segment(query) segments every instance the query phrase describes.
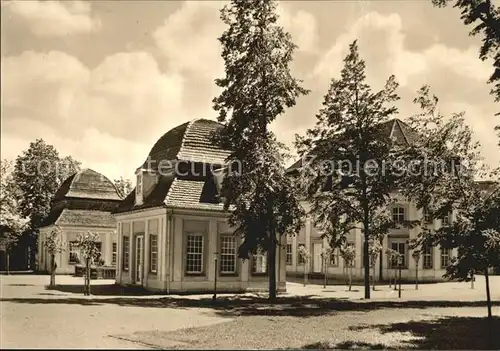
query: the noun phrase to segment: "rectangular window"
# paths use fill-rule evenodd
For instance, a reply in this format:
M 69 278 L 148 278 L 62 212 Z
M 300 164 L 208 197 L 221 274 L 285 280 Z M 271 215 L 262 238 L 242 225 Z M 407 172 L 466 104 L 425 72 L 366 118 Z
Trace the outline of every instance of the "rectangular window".
M 76 241 L 70 241 L 69 244 L 69 264 L 79 264 L 81 263 L 80 258 L 80 252 Z
M 306 257 L 303 256 L 300 251 L 300 248 L 303 247 L 305 248 L 305 244 L 299 244 L 297 248 L 298 265 L 299 264 L 305 264 L 306 260 Z
M 118 243 L 114 242 L 112 244 L 112 265 L 115 266 L 116 266 L 117 256 L 117 244 Z
M 158 250 L 157 235 L 150 235 L 149 239 L 150 241 L 150 272 L 155 273 L 157 273 L 158 255 Z
M 130 238 L 129 236 L 131 227 L 130 223 L 122 223 L 121 227 L 122 233 L 122 256 L 121 260 L 122 268 L 124 271 L 128 271 L 129 269 L 130 251 Z
M 122 263 L 122 267 L 124 271 L 128 271 L 129 270 L 130 248 L 130 241 L 129 236 L 123 236 L 123 247 L 122 254 L 123 252 Z
M 252 273 L 255 274 L 266 274 L 267 272 L 267 254 L 265 253 L 259 253 L 261 252 L 254 254 L 252 257 Z
M 150 219 L 147 224 L 149 237 L 149 271 L 152 273 L 157 273 L 158 267 L 158 235 L 159 219 Z
M 391 249 L 395 250 L 396 251 L 400 254 L 400 258 L 399 259 L 396 257 L 392 257 L 390 264 L 391 269 L 392 268 L 398 268 L 400 263 L 402 268 L 406 268 L 406 244 L 403 242 L 394 242 L 392 243 L 391 244 Z
M 451 256 L 451 249 L 447 248 L 441 248 L 441 268 L 444 269 L 449 265 Z
M 237 255 L 236 246 L 236 238 L 231 235 L 224 235 L 220 237 L 220 274 L 235 274 L 236 272 Z
M 405 220 L 405 208 L 403 207 L 394 207 L 392 210 L 392 220 L 397 224 L 402 224 Z
M 423 212 L 424 222 L 427 223 L 432 223 L 433 221 L 429 212 L 425 207 L 423 210 Z
M 445 215 L 442 219 L 442 225 L 445 226 L 449 225 L 451 222 L 451 214 L 449 214 Z
M 346 267 L 355 267 L 355 260 L 357 259 L 353 258 L 351 262 L 346 263 Z M 348 242 L 346 245 L 350 247 L 355 247 L 355 243 L 353 242 Z
M 97 255 L 94 259 L 94 262 L 98 263 L 99 261 L 102 257 L 102 243 L 100 242 L 95 242 L 96 252 L 97 250 Z
M 187 234 L 186 257 L 186 267 L 185 272 L 188 274 L 203 274 L 203 241 L 203 235 L 199 234 Z
M 333 251 L 332 249 L 329 260 L 329 265 L 332 266 L 337 266 L 338 264 L 338 251 L 339 250 L 335 249 Z
M 423 269 L 433 269 L 433 251 L 431 246 L 425 246 L 423 250 Z
M 292 244 L 287 244 L 286 247 L 286 263 L 287 265 L 291 265 L 293 261 L 293 257 Z
M 141 197 L 142 195 L 142 174 L 138 174 L 140 175 L 137 175 L 136 188 L 136 195 L 137 197 Z

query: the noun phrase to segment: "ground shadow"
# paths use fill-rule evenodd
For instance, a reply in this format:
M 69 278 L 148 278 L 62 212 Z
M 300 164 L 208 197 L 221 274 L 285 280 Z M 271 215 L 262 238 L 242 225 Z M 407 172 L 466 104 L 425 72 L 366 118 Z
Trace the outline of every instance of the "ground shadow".
M 33 284 L 8 284 L 8 286 L 36 286 Z
M 209 297 L 166 296 L 162 297 L 145 295 L 141 296 L 133 295 L 134 290 L 123 289 L 123 295 L 117 294 L 112 297 L 106 297 L 105 292 L 109 292 L 109 285 L 93 286 L 90 291 L 96 295 L 101 291 L 104 295 L 86 297 L 82 295 L 52 298 L 2 298 L 0 301 L 30 304 L 50 304 L 91 305 L 114 304 L 120 306 L 151 307 L 158 308 L 207 308 L 224 317 L 245 316 L 286 316 L 309 317 L 332 314 L 344 311 L 351 311 L 366 312 L 379 309 L 396 309 L 403 308 L 408 309 L 412 308 L 421 309 L 441 307 L 455 308 L 464 307 L 485 307 L 485 302 L 481 301 L 386 301 L 352 300 L 337 298 L 321 298 L 313 295 L 303 296 L 279 296 L 275 304 L 270 304 L 265 296 L 233 295 L 219 296 L 215 302 Z M 50 289 L 68 293 L 77 288 L 79 293 L 83 286 L 57 286 Z M 500 301 L 494 301 L 493 306 L 500 306 Z
M 359 325 L 350 327 L 349 330 L 353 330 L 360 331 L 368 329 L 377 329 L 382 333 L 409 333 L 413 336 L 412 340 L 404 341 L 404 348 L 429 349 L 480 350 L 493 349 L 495 350 L 500 349 L 500 338 L 498 334 L 500 330 L 500 317 L 494 317 L 491 324 L 485 317 L 457 317 L 445 317 L 429 320 L 412 321 L 401 323 L 395 323 L 384 325 Z
M 90 289 L 92 295 L 99 296 L 150 296 L 155 295 L 155 293 L 148 291 L 142 287 L 127 287 L 116 284 L 100 284 L 92 285 L 91 283 Z M 63 285 L 47 286 L 44 288 L 47 290 L 57 291 L 70 294 L 83 294 L 84 290 L 84 285 L 80 284 L 67 284 Z
M 304 349 L 329 350 L 337 349 L 343 350 L 350 349 L 361 349 L 380 350 L 397 349 L 395 348 L 391 348 L 379 343 L 375 344 L 368 343 L 359 341 L 345 341 L 345 342 L 334 344 L 327 342 L 319 342 L 306 345 L 301 348 Z

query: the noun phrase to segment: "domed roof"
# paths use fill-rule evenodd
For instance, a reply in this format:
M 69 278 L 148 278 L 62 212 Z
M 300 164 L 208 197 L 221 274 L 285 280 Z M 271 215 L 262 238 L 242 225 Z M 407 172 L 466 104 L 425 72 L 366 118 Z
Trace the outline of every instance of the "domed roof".
M 141 167 L 146 169 L 151 168 L 156 170 L 161 161 L 172 161 L 176 160 L 214 164 L 224 164 L 226 159 L 230 152 L 222 149 L 217 146 L 212 142 L 211 137 L 216 130 L 223 126 L 216 121 L 205 119 L 196 119 L 180 125 L 166 132 L 153 146 L 146 160 Z M 150 164 L 147 163 L 150 159 Z
M 68 177 L 62 184 L 55 195 L 54 200 L 59 200 L 63 198 L 84 198 L 91 199 L 114 200 L 121 200 L 116 188 L 112 182 L 105 176 L 91 169 L 84 169 Z

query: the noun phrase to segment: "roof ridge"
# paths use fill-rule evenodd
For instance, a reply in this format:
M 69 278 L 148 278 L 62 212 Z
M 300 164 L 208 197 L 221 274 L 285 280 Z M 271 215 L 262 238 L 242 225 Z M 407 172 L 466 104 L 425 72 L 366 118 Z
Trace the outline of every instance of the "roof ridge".
M 408 145 L 410 144 L 405 132 L 401 125 L 403 123 L 405 123 L 400 120 L 401 119 L 396 118 L 396 123 L 397 123 L 402 134 L 405 140 Z
M 200 119 L 194 119 L 190 121 L 189 121 L 187 126 L 186 127 L 185 131 L 182 136 L 181 144 L 177 153 L 176 158 L 178 158 L 180 153 L 181 153 L 185 145 L 186 139 L 186 137 L 194 123 Z
M 68 209 L 67 208 L 63 208 L 57 217 L 58 218 L 54 221 L 53 225 L 56 225 L 57 226 L 60 219 L 63 213 L 66 213 L 64 212 Z
M 392 123 L 391 130 L 389 134 L 389 138 L 392 138 L 393 136 L 395 126 L 396 122 L 396 118 L 394 118 L 393 120 L 392 118 Z M 388 121 L 391 122 L 391 120 Z
M 170 199 L 171 191 L 176 183 L 177 181 L 177 177 L 175 177 L 172 182 L 168 190 L 164 200 L 163 202 L 166 206 Z

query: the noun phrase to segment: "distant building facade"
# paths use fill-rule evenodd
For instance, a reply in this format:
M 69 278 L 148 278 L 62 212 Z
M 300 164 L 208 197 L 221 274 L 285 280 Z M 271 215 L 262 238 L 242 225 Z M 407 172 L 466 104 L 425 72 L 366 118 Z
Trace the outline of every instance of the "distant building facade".
M 286 252 L 286 271 L 289 276 L 303 276 L 305 271 L 314 276 L 322 276 L 326 273 L 330 277 L 344 279 L 348 274 L 348 269 L 352 269 L 352 276 L 361 280 L 364 276 L 363 253 L 364 238 L 361 223 L 347 235 L 347 243 L 355 247 L 356 257 L 352 268 L 349 268 L 341 257 L 338 248 L 334 249 L 330 258 L 324 259 L 321 254 L 324 248 L 329 248 L 328 238 L 323 238 L 319 230 L 314 225 L 312 218 L 308 216 L 305 220 L 305 225 L 297 236 L 287 237 Z M 417 264 L 409 247 L 409 241 L 418 235 L 419 227 L 411 229 L 399 226 L 389 230 L 382 243 L 384 255 L 378 258 L 375 264 L 375 279 L 379 279 L 379 270 L 380 260 L 382 260 L 382 270 L 383 278 L 394 277 L 399 265 L 384 253 L 389 248 L 397 251 L 403 255 L 402 270 L 402 277 L 406 279 L 415 279 Z M 438 247 L 429 247 L 424 250 L 418 262 L 419 279 L 436 281 L 441 280 L 452 257 L 456 254 L 456 250 L 451 250 Z M 393 218 L 396 223 L 405 221 L 420 220 L 425 214 L 396 191 L 391 195 L 395 202 L 391 209 Z M 382 124 L 382 132 L 401 146 L 409 145 L 412 141 L 412 130 L 404 123 L 396 118 Z M 425 221 L 427 226 L 437 229 L 445 223 L 453 221 L 456 214 L 452 212 L 446 218 Z M 310 256 L 306 263 L 299 254 L 299 248 L 303 244 Z M 288 169 L 289 174 L 300 171 L 301 159 Z M 308 213 L 310 205 L 305 201 L 301 203 Z
M 241 242 L 227 222 L 229 214 L 223 210 L 223 205 L 219 199 L 220 178 L 217 171 L 224 165 L 229 152 L 218 148 L 210 141 L 211 134 L 222 125 L 212 120 L 197 119 L 174 128 L 166 133 L 155 143 L 143 165 L 136 170 L 136 187 L 113 213 L 117 221 L 118 243 L 118 262 L 116 280 L 118 284 L 142 286 L 149 290 L 171 293 L 184 292 L 212 292 L 217 278 L 217 291 L 234 292 L 253 290 L 268 290 L 267 257 L 265 253 L 254 255 L 248 260 L 238 259 L 238 248 Z M 285 240 L 277 255 L 277 278 L 279 291 L 285 291 Z
M 58 226 L 62 234 L 62 252 L 56 255 L 55 259 L 57 266 L 56 274 L 75 274 L 75 266 L 79 264 L 86 264 L 76 244 L 78 235 L 90 231 L 99 234 L 98 246 L 101 253 L 100 258 L 106 266 L 116 266 L 117 258 L 117 245 L 116 222 L 110 213 L 119 205 L 121 199 L 113 183 L 103 175 L 90 169 L 85 169 L 74 174 L 65 180 L 56 193 L 52 202 L 50 213 L 42 224 L 38 240 L 38 255 L 37 262 L 39 271 L 50 271 L 50 256 L 45 248 L 46 236 Z

